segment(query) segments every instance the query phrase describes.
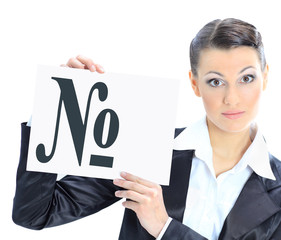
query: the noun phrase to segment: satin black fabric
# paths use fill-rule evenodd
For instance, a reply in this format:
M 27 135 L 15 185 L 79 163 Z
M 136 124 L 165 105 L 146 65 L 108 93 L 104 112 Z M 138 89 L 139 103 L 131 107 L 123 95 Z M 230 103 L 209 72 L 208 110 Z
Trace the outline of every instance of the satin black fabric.
M 118 188 L 109 180 L 72 176 L 67 176 L 56 182 L 56 175 L 47 173 L 29 172 L 25 170 L 27 158 L 30 130 L 31 129 L 22 123 L 22 134 L 20 160 L 17 175 L 17 182 L 13 208 L 13 221 L 17 224 L 30 229 L 41 229 L 47 227 L 52 227 L 70 222 L 92 214 L 120 200 L 113 195 Z M 251 176 L 244 187 L 235 204 L 225 221 L 219 240 L 229 240 L 233 239 L 246 240 L 268 240 L 281 239 L 281 162 L 270 154 L 272 168 L 277 180 L 274 181 L 260 177 L 254 173 Z M 183 218 L 185 207 L 192 161 L 194 151 L 189 150 L 181 151 L 174 150 L 173 155 L 170 182 L 170 186 L 163 186 L 163 196 L 168 215 L 174 219 L 169 226 L 162 239 L 167 240 L 179 239 L 188 240 L 202 240 L 206 238 L 181 223 Z M 120 240 L 135 239 L 144 240 L 154 239 L 140 224 L 136 215 L 133 211 L 125 209 L 124 216 L 119 238 Z M 183 129 L 176 129 L 176 135 L 180 133 Z

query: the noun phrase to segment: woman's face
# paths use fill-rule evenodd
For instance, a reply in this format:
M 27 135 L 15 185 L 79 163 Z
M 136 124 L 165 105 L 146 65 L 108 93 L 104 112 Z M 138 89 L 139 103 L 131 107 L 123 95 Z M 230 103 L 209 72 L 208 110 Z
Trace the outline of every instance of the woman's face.
M 196 77 L 190 72 L 190 78 L 193 90 L 197 96 L 202 97 L 207 116 L 208 123 L 213 125 L 221 130 L 228 132 L 240 132 L 247 129 L 258 113 L 259 102 L 262 91 L 266 88 L 267 80 L 268 65 L 262 72 L 260 61 L 256 51 L 249 47 L 239 47 L 228 50 L 223 50 L 214 48 L 203 50 L 200 54 L 199 64 Z

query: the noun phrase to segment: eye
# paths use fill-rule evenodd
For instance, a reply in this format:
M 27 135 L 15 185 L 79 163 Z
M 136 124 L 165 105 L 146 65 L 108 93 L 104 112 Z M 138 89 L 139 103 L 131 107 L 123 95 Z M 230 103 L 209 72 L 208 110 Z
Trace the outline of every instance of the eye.
M 212 87 L 218 87 L 222 85 L 223 85 L 223 81 L 218 79 L 212 79 L 208 81 L 208 84 Z
M 255 76 L 251 75 L 246 75 L 242 77 L 241 82 L 244 83 L 250 83 L 254 81 L 255 80 Z

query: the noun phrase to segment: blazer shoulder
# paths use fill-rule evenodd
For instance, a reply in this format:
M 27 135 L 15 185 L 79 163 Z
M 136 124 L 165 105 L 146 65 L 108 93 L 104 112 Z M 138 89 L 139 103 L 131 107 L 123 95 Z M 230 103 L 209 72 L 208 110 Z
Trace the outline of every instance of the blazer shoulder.
M 277 205 L 281 207 L 281 161 L 277 158 L 271 154 L 269 153 L 271 167 L 276 180 L 274 180 L 263 178 L 262 179 L 269 195 L 274 201 Z

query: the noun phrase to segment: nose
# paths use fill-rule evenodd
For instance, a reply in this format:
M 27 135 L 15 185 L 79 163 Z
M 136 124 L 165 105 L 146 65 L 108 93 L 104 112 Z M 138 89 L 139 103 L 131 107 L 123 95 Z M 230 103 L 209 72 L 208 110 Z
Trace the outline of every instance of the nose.
M 239 104 L 239 94 L 238 90 L 236 86 L 228 86 L 225 91 L 224 102 L 224 104 L 232 106 L 237 106 L 235 105 Z

